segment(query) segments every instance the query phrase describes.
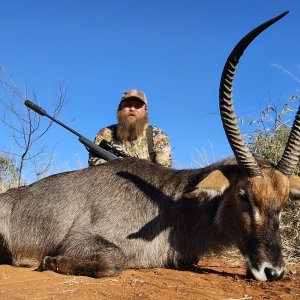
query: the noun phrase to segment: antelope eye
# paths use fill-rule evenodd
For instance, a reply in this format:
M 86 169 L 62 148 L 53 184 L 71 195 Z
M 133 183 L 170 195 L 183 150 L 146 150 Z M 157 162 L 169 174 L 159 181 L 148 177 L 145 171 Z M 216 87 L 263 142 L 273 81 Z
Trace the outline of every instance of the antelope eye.
M 248 197 L 247 194 L 244 189 L 240 189 L 238 192 L 238 194 L 241 200 L 248 201 Z

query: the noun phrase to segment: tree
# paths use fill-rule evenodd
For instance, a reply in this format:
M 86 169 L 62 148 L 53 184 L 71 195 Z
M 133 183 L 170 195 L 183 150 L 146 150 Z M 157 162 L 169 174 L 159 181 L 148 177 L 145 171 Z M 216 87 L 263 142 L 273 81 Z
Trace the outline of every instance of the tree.
M 23 93 L 13 81 L 11 77 L 7 75 L 3 67 L 0 67 L 0 86 L 2 90 L 0 101 L 0 105 L 3 109 L 3 114 L 1 121 L 11 138 L 12 142 L 11 148 L 0 149 L 0 155 L 1 159 L 12 162 L 15 168 L 13 177 L 17 176 L 16 186 L 26 183 L 24 174 L 26 170 L 35 176 L 34 180 L 38 179 L 46 175 L 52 163 L 54 148 L 49 151 L 42 143 L 42 139 L 51 127 L 53 121 L 43 122 L 47 124 L 42 127 L 40 120 L 40 116 L 25 106 L 24 101 L 28 98 L 37 103 L 37 96 L 34 89 L 29 95 L 27 88 Z M 59 88 L 58 97 L 54 105 L 52 116 L 57 117 L 60 113 L 65 103 L 66 92 L 67 90 L 63 83 Z M 15 182 L 14 178 L 11 179 Z

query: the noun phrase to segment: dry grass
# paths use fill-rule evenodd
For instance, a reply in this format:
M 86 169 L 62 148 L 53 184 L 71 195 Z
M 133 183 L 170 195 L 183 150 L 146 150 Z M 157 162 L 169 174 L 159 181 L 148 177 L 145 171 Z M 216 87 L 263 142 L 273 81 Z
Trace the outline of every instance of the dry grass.
M 284 251 L 284 255 L 289 262 L 295 261 L 300 262 L 300 201 L 289 201 L 288 205 L 284 209 L 282 214 L 281 225 L 281 232 L 282 240 Z

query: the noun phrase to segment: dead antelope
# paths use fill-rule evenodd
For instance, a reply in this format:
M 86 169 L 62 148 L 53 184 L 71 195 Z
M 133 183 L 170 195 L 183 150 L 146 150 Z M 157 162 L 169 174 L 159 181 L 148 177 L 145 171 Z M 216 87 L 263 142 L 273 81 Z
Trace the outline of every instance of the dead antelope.
M 299 198 L 300 180 L 290 175 L 299 160 L 300 143 L 299 112 L 296 117 L 287 146 L 280 162 L 275 166 L 263 159 L 254 157 L 250 152 L 242 138 L 237 125 L 233 107 L 231 91 L 236 67 L 243 52 L 254 38 L 269 26 L 283 17 L 284 13 L 254 29 L 239 42 L 230 55 L 225 65 L 220 84 L 220 111 L 226 135 L 235 155 L 235 159 L 230 159 L 197 170 L 172 170 L 146 161 L 133 158 L 117 159 L 102 165 L 50 176 L 31 185 L 9 190 L 0 196 L 0 262 L 23 266 L 38 266 L 38 271 L 50 270 L 63 274 L 83 275 L 96 277 L 117 275 L 125 268 L 144 268 L 161 267 L 180 268 L 198 263 L 202 255 L 235 245 L 245 257 L 248 273 L 258 280 L 278 280 L 284 275 L 284 266 L 279 228 L 280 213 L 288 200 Z

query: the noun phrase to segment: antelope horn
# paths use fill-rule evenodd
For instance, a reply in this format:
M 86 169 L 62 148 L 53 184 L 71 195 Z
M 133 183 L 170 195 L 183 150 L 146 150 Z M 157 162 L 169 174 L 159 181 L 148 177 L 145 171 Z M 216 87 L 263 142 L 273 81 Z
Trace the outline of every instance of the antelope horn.
M 243 139 L 238 127 L 232 99 L 232 89 L 234 76 L 239 60 L 250 43 L 262 32 L 280 19 L 288 13 L 288 11 L 285 12 L 255 28 L 239 41 L 228 57 L 223 70 L 220 83 L 219 94 L 219 98 L 220 112 L 223 125 L 227 138 L 233 151 L 239 165 L 242 166 L 248 177 L 261 176 L 262 174 L 261 170 Z
M 300 107 L 299 105 L 298 111 L 293 124 L 289 137 L 287 144 L 282 157 L 278 164 L 277 165 L 277 170 L 288 176 L 292 173 L 297 164 L 298 164 L 300 155 Z

